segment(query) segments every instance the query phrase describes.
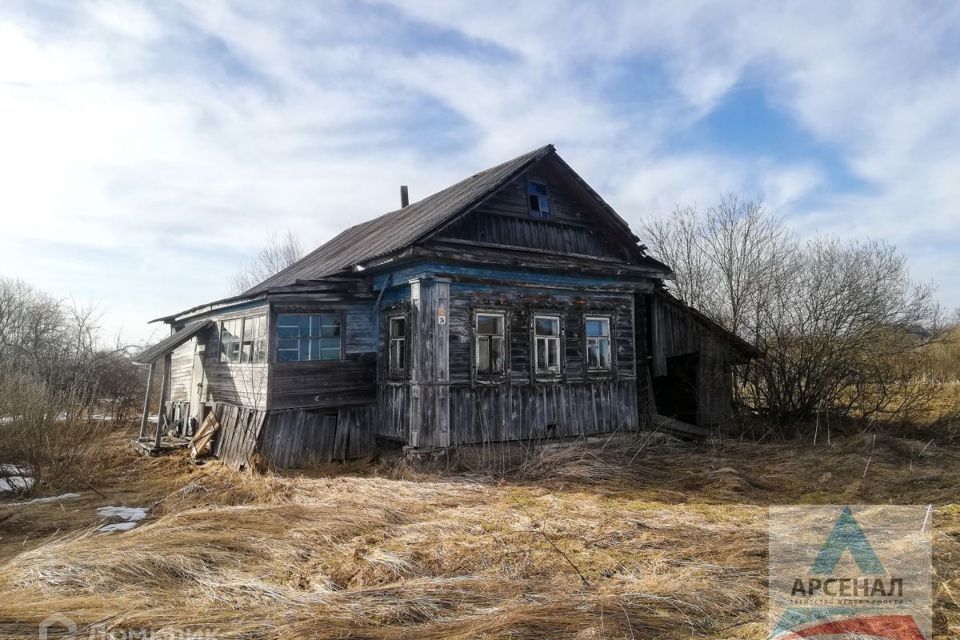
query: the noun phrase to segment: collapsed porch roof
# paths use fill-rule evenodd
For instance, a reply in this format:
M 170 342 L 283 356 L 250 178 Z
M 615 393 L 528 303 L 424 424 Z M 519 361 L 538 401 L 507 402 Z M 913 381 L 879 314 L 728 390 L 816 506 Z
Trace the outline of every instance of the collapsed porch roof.
M 162 340 L 158 343 L 146 349 L 132 359 L 135 364 L 149 364 L 158 360 L 174 350 L 202 331 L 216 324 L 211 320 L 201 320 L 187 324 L 184 328 Z

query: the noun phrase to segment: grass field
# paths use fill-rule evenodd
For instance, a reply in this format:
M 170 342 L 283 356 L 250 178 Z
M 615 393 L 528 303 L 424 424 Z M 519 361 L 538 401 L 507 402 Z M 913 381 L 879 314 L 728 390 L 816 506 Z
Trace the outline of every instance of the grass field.
M 529 453 L 520 466 L 498 475 L 476 471 L 422 472 L 394 463 L 358 463 L 305 474 L 236 474 L 213 463 L 194 468 L 181 457 L 147 459 L 133 455 L 119 434 L 103 448 L 104 471 L 94 488 L 66 500 L 0 506 L 0 635 L 35 638 L 37 622 L 58 611 L 79 622 L 80 629 L 147 630 L 161 637 L 188 631 L 224 638 L 764 638 L 766 633 L 766 505 L 803 503 L 895 503 L 935 505 L 935 629 L 941 638 L 960 636 L 960 446 L 936 440 L 864 435 L 834 437 L 829 444 L 716 442 L 689 446 L 665 440 L 588 444 Z M 151 507 L 147 519 L 131 531 L 102 534 L 96 508 L 105 506 Z

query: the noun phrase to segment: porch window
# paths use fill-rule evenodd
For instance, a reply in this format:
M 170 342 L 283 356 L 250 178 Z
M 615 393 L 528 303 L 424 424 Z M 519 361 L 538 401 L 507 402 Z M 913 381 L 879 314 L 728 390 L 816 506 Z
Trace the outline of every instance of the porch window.
M 341 356 L 341 345 L 342 331 L 340 316 L 332 314 L 279 314 L 277 318 L 277 362 L 284 362 L 326 360 L 339 360 Z
M 226 363 L 230 362 L 235 363 L 240 361 L 240 347 L 243 322 L 241 318 L 233 319 L 220 322 L 220 361 Z
M 392 376 L 402 375 L 406 370 L 406 318 L 402 316 L 398 316 L 389 318 L 389 371 Z
M 545 184 L 532 181 L 528 183 L 528 198 L 530 215 L 535 218 L 551 218 L 551 210 L 547 187 Z
M 266 316 L 261 316 L 243 318 L 243 331 L 240 354 L 240 361 L 243 363 L 262 363 L 266 361 Z
M 485 376 L 500 374 L 504 373 L 504 336 L 505 316 L 501 313 L 476 313 L 475 320 L 475 365 L 477 374 Z
M 595 371 L 607 371 L 611 368 L 610 345 L 610 319 L 606 317 L 585 317 L 587 360 L 588 369 Z
M 560 371 L 560 318 L 556 316 L 538 316 L 534 318 L 535 371 L 539 375 L 559 375 Z
M 266 359 L 266 315 L 257 316 L 227 320 L 220 322 L 220 361 L 226 363 L 263 363 Z

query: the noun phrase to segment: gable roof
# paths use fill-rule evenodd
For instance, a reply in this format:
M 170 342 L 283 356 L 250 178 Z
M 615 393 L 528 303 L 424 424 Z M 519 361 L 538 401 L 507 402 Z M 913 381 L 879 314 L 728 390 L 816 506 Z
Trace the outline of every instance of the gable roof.
M 471 176 L 451 186 L 410 205 L 348 228 L 295 263 L 240 294 L 153 320 L 168 322 L 197 311 L 262 298 L 266 293 L 282 288 L 325 280 L 336 274 L 341 274 L 355 266 L 408 247 L 429 235 L 444 225 L 480 204 L 534 164 L 552 155 L 559 165 L 597 206 L 611 226 L 624 237 L 625 243 L 644 265 L 664 274 L 669 274 L 669 267 L 644 253 L 645 247 L 633 244 L 638 241 L 627 223 L 557 154 L 552 143 L 539 148 Z
M 347 229 L 297 262 L 245 292 L 244 296 L 256 295 L 274 287 L 293 284 L 298 280 L 315 280 L 408 246 L 460 213 L 479 203 L 528 167 L 555 151 L 553 145 L 549 144 L 467 178 L 422 200 Z

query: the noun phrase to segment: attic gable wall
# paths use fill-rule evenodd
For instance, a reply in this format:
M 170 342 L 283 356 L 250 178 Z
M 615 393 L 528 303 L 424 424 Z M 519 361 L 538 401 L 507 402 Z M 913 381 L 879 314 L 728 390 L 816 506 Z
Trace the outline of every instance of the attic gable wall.
M 584 196 L 563 169 L 547 157 L 507 183 L 472 211 L 453 221 L 429 239 L 437 241 L 453 241 L 531 249 L 544 252 L 568 255 L 572 254 L 599 257 L 624 262 L 631 262 L 630 252 L 625 243 L 632 241 L 621 232 L 611 229 L 605 213 L 595 203 Z M 527 184 L 531 181 L 547 185 L 552 216 L 548 219 L 539 219 L 531 216 L 529 210 Z

